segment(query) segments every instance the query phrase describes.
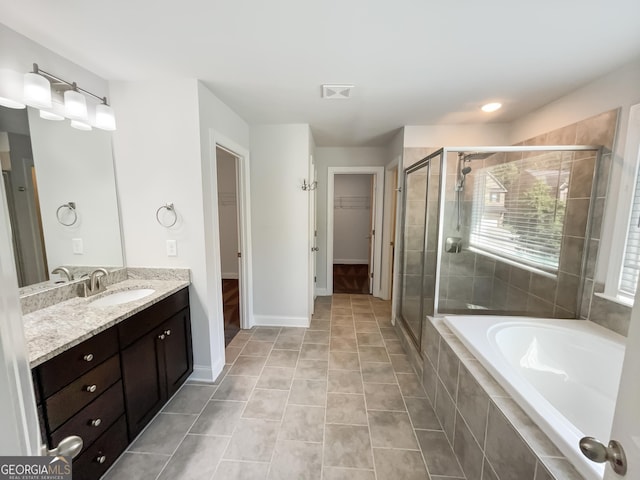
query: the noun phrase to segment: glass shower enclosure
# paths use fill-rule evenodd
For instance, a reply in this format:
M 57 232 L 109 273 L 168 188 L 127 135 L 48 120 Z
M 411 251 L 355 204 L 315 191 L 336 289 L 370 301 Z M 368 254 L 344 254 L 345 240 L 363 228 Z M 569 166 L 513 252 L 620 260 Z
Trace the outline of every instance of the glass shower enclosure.
M 399 298 L 396 315 L 420 352 L 422 325 L 427 315 L 454 314 L 522 315 L 540 317 L 575 318 L 579 317 L 587 261 L 592 218 L 596 203 L 600 151 L 598 146 L 571 145 L 563 146 L 473 147 L 442 148 L 405 169 L 402 182 L 403 204 L 399 264 Z

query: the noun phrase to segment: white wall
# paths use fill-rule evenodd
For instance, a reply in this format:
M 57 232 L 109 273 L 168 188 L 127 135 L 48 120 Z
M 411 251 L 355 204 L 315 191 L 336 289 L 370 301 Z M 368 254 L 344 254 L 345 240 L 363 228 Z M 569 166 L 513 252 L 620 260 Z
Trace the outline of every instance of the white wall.
M 334 223 L 333 264 L 369 264 L 369 256 L 371 225 L 371 189 L 372 175 L 348 174 L 335 175 L 334 186 Z M 350 201 L 350 197 L 359 197 L 357 202 Z M 361 201 L 366 199 L 366 203 Z
M 249 130 L 247 124 L 195 79 L 161 79 L 147 82 L 115 82 L 111 85 L 114 107 L 118 117 L 118 129 L 114 136 L 114 148 L 127 262 L 128 266 L 186 267 L 191 269 L 192 283 L 190 293 L 194 356 L 194 379 L 214 380 L 224 366 L 224 342 L 222 308 L 220 300 L 220 256 L 217 217 L 217 188 L 215 180 L 215 146 L 210 143 L 210 132 L 214 130 L 243 145 L 248 146 Z M 178 223 L 170 229 L 160 226 L 155 219 L 155 209 L 168 202 L 173 202 L 178 214 Z M 176 239 L 178 255 L 174 258 L 166 255 L 166 239 Z
M 254 292 L 254 317 L 257 324 L 274 324 L 303 326 L 308 324 L 310 314 L 308 301 L 310 276 L 309 267 L 309 209 L 310 193 L 301 189 L 303 178 L 308 180 L 310 147 L 310 130 L 307 124 L 271 125 L 251 126 L 251 201 Z
M 114 149 L 127 265 L 133 267 L 185 267 L 191 269 L 192 285 L 190 289 L 191 317 L 193 332 L 194 363 L 197 367 L 211 371 L 213 359 L 209 313 L 206 306 L 206 274 L 204 262 L 204 242 L 198 113 L 197 81 L 192 79 L 169 79 L 145 82 L 115 82 L 111 83 L 113 106 L 117 115 L 118 129 L 114 134 Z M 174 203 L 178 218 L 177 225 L 168 229 L 158 224 L 155 217 L 156 209 L 168 202 Z M 166 242 L 169 238 L 177 241 L 177 257 L 167 257 Z
M 621 246 L 614 243 L 613 233 L 621 178 L 625 175 L 633 175 L 635 164 L 635 158 L 625 152 L 630 106 L 640 103 L 640 58 L 566 95 L 538 110 L 515 121 L 510 127 L 509 143 L 515 143 L 551 130 L 565 126 L 615 108 L 620 108 L 617 136 L 614 148 L 609 187 L 606 205 L 600 250 L 596 272 L 596 281 L 604 282 L 609 260 L 608 252 Z
M 404 148 L 421 147 L 432 147 L 437 148 L 441 147 L 466 146 L 509 145 L 508 124 L 470 124 L 468 125 L 424 125 L 420 126 L 412 125 L 408 125 L 404 127 Z
M 327 197 L 328 167 L 353 166 L 384 166 L 391 161 L 387 148 L 381 147 L 316 147 L 316 153 L 315 158 L 318 175 L 317 200 L 317 228 L 318 232 L 317 245 L 319 249 L 316 255 L 317 290 L 321 293 L 327 289 L 327 243 L 333 239 L 327 239 Z
M 238 261 L 237 254 L 240 250 L 238 244 L 238 232 L 236 190 L 236 158 L 228 153 L 221 149 L 217 149 L 217 170 L 220 241 L 220 248 L 222 279 L 238 279 Z

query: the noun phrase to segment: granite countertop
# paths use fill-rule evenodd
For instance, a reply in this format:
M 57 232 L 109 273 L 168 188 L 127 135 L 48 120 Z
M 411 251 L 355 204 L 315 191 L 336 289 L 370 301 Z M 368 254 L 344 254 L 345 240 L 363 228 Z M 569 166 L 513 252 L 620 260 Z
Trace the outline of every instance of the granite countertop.
M 189 285 L 188 280 L 162 280 L 128 279 L 108 286 L 105 292 L 87 298 L 78 297 L 23 315 L 24 330 L 29 354 L 29 360 L 31 368 L 35 367 L 89 338 L 105 330 Z M 89 305 L 93 301 L 111 293 L 140 288 L 149 288 L 156 291 L 152 294 L 138 300 L 131 301 L 120 305 L 100 307 Z

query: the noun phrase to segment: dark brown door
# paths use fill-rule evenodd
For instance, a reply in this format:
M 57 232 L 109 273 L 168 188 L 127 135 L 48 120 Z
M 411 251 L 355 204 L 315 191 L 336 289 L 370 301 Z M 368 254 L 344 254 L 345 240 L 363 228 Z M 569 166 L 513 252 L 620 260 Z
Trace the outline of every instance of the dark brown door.
M 164 360 L 166 371 L 166 378 L 167 398 L 171 397 L 178 389 L 190 374 L 193 370 L 193 361 L 189 315 L 189 309 L 185 309 L 172 317 L 163 324 L 163 330 L 162 334 L 166 336 L 162 342 L 164 350 Z
M 123 383 L 130 442 L 138 434 L 164 404 L 166 397 L 163 385 L 165 380 L 164 373 L 158 361 L 161 356 L 160 350 L 163 341 L 158 338 L 160 331 L 156 329 L 145 335 L 121 352 Z

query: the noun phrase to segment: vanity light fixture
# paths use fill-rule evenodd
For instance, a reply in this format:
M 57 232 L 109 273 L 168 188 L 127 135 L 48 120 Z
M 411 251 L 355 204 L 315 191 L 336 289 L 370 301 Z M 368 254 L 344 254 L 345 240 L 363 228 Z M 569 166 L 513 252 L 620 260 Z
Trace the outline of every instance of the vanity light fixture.
M 487 113 L 495 112 L 495 111 L 499 110 L 502 106 L 502 104 L 497 102 L 494 102 L 483 105 L 481 108 L 481 110 Z
M 51 85 L 48 79 L 37 73 L 30 72 L 24 75 L 23 94 L 24 102 L 28 105 L 37 108 L 52 108 L 52 102 Z
M 65 116 L 73 121 L 87 122 L 88 118 L 88 113 L 86 99 L 84 95 L 77 91 L 77 85 L 73 82 L 73 89 L 64 91 L 64 102 Z
M 32 72 L 26 74 L 21 81 L 24 95 L 8 97 L 13 100 L 24 98 L 26 104 L 40 109 L 40 117 L 49 120 L 62 120 L 66 118 L 71 119 L 71 127 L 83 130 L 91 130 L 93 126 L 103 130 L 112 131 L 116 129 L 115 116 L 113 110 L 109 105 L 106 97 L 99 96 L 80 87 L 74 82 L 69 82 L 41 69 L 34 63 Z M 7 84 L 11 86 L 11 82 L 6 81 L 0 70 L 0 104 L 2 104 L 3 90 Z M 99 101 L 95 106 L 95 116 L 90 112 L 87 103 L 87 97 Z M 8 70 L 7 72 L 19 75 L 15 72 Z M 22 107 L 17 106 L 11 108 L 24 108 L 24 104 Z
M 22 102 L 23 90 L 23 78 L 21 74 L 13 70 L 1 68 L 0 71 L 0 105 L 10 108 L 17 109 L 23 109 L 27 106 Z

